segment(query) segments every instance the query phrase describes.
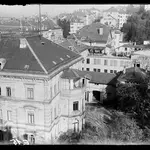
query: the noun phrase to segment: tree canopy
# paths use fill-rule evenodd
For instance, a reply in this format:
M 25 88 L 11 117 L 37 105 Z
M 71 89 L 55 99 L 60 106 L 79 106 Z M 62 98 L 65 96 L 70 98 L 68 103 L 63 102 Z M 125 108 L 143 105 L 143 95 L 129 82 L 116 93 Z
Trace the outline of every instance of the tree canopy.
M 127 22 L 123 24 L 123 28 L 122 26 L 121 31 L 125 34 L 124 39 L 125 41 L 130 42 L 128 41 L 137 42 L 137 44 L 143 44 L 144 39 L 145 40 L 149 40 L 150 38 L 150 12 L 145 10 L 145 7 L 144 6 L 140 6 L 139 11 L 138 11 L 130 16 L 129 18 L 128 16 Z
M 63 30 L 63 37 L 66 38 L 67 38 L 68 35 L 71 35 L 69 34 L 70 30 L 70 21 L 65 19 L 61 20 L 62 19 L 58 19 L 57 22 L 57 23 Z

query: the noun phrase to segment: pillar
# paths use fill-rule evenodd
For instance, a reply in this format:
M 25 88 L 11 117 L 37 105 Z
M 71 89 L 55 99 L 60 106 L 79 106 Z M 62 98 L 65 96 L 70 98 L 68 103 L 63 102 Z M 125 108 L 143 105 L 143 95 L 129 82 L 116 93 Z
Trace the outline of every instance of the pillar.
M 92 102 L 93 96 L 93 92 L 91 90 L 89 93 L 89 103 Z
M 101 92 L 100 93 L 100 103 L 103 103 L 103 94 L 105 93 Z

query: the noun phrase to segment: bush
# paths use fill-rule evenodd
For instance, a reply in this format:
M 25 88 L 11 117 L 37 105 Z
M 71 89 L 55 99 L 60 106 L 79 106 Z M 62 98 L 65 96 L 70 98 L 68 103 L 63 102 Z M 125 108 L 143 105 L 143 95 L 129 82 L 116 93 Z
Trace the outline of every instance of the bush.
M 113 111 L 113 116 L 112 120 L 109 125 L 109 130 L 110 134 L 109 134 L 111 139 L 118 140 L 124 142 L 137 142 L 142 141 L 143 137 L 143 132 L 139 127 L 135 121 L 134 119 L 130 119 L 127 115 L 125 115 L 121 112 L 119 112 L 115 111 L 114 113 Z

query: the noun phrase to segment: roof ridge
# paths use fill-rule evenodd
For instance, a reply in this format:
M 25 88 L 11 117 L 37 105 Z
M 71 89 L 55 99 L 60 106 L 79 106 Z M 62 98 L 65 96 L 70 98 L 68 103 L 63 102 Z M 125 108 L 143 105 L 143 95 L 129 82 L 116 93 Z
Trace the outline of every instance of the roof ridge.
M 29 48 L 29 49 L 39 64 L 46 74 L 48 74 L 48 73 L 44 66 L 41 62 L 37 55 L 36 55 L 34 51 L 28 42 L 26 38 L 25 38 L 27 45 Z

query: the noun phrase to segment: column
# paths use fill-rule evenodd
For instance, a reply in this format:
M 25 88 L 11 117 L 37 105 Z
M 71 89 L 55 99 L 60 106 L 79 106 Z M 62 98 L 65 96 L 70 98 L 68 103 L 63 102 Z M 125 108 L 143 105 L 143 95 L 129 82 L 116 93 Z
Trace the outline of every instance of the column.
M 89 93 L 89 101 L 88 99 L 89 103 L 92 102 L 93 94 L 93 92 L 91 90 Z

